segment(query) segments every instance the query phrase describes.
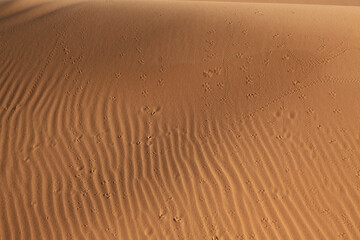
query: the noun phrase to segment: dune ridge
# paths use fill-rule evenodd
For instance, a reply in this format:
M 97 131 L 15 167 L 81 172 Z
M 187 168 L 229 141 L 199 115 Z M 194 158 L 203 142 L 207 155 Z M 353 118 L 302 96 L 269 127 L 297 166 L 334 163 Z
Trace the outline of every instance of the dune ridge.
M 360 8 L 347 6 L 243 3 L 224 2 L 140 1 L 97 1 L 25 2 L 0 3 L 0 220 L 0 239 L 318 239 L 359 239 L 360 235 L 360 189 L 359 106 Z

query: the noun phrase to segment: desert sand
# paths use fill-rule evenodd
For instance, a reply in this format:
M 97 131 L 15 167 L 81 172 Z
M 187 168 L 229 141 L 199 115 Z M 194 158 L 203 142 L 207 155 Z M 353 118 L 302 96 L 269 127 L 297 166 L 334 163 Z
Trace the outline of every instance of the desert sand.
M 279 0 L 245 2 L 233 1 L 13 1 L 0 3 L 0 240 L 59 239 L 165 239 L 214 240 L 237 239 L 247 240 L 304 239 L 360 239 L 360 14 L 359 1 Z

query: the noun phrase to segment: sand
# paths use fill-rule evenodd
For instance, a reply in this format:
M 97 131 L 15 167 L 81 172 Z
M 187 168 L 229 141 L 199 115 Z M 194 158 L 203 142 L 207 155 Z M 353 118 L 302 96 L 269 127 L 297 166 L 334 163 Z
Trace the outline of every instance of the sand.
M 232 1 L 167 1 L 17 1 L 0 3 L 0 240 L 59 239 L 206 239 L 211 240 L 244 239 L 360 239 L 360 24 L 360 8 L 356 6 L 357 1 L 265 1 L 261 3 Z

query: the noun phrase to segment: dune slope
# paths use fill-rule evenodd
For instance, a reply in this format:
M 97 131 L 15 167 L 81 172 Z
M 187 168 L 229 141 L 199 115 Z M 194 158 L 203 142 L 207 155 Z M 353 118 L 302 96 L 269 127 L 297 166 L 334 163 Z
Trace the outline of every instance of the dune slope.
M 2 3 L 0 7 L 0 239 L 282 239 L 360 239 L 360 107 L 360 8 L 352 6 L 223 2 L 125 2 L 43 1 L 27 3 L 21 2 Z

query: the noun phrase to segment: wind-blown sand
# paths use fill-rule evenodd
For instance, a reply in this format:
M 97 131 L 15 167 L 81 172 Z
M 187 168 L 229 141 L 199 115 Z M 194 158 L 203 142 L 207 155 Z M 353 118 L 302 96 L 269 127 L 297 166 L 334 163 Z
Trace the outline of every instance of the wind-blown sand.
M 91 2 L 77 1 L 25 1 L 3 2 L 0 7 L 0 239 L 195 239 L 221 240 L 226 239 L 360 239 L 360 8 L 350 2 L 332 1 L 330 6 L 317 1 L 297 2 L 289 0 L 287 4 L 265 3 L 170 1 Z

